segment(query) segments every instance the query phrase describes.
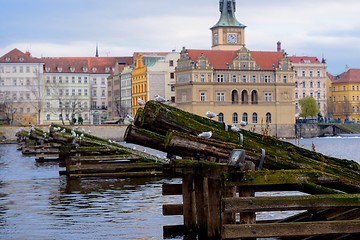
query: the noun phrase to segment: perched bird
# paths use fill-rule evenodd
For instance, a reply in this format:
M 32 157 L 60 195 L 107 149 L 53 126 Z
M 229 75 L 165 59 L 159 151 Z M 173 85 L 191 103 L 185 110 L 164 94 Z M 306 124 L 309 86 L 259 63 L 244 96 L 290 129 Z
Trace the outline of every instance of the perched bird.
M 212 132 L 210 131 L 208 132 L 203 132 L 199 134 L 198 133 L 198 137 L 204 138 L 208 139 L 211 138 L 212 134 Z
M 156 95 L 155 98 L 156 101 L 161 102 L 167 102 L 168 100 L 164 98 L 159 95 Z
M 247 122 L 245 121 L 241 121 L 240 123 L 240 127 L 241 125 L 242 127 L 247 125 Z
M 141 106 L 145 104 L 145 101 L 140 98 L 138 98 L 137 103 Z
M 206 115 L 207 117 L 211 119 L 215 117 L 216 116 L 217 116 L 214 112 L 208 111 L 207 110 Z
M 239 132 L 240 130 L 241 129 L 234 124 L 232 124 L 231 129 L 233 132 Z
M 63 129 L 59 132 L 64 133 L 66 132 L 66 131 L 65 127 L 64 129 Z
M 134 118 L 132 116 L 128 115 L 127 116 L 128 120 L 131 124 L 132 123 L 134 122 Z

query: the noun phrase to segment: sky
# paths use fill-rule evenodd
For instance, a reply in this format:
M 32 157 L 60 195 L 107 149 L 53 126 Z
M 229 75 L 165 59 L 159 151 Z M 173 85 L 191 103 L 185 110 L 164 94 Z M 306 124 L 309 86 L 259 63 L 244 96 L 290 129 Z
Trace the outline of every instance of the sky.
M 135 52 L 157 52 L 180 51 L 184 47 L 191 49 L 211 49 L 211 33 L 210 28 L 216 24 L 220 16 L 218 0 L 35 0 L 0 0 L 0 57 L 15 48 L 23 52 L 30 51 L 33 57 L 88 56 L 94 56 L 97 44 L 100 56 L 130 56 Z M 236 0 L 236 17 L 238 21 L 246 26 L 245 39 L 246 47 L 253 51 L 276 51 L 276 44 L 279 40 L 283 48 L 289 56 L 311 56 L 326 59 L 328 70 L 331 74 L 336 75 L 345 71 L 346 67 L 353 68 L 360 68 L 360 0 L 256 0 L 250 1 Z

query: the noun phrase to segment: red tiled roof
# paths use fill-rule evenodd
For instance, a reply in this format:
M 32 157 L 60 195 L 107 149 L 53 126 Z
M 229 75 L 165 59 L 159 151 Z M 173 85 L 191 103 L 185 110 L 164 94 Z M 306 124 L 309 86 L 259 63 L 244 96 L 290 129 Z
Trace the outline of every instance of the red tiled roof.
M 58 69 L 60 67 L 62 68 L 62 72 L 69 73 L 73 72 L 74 73 L 84 73 L 84 68 L 87 68 L 87 73 L 96 73 L 101 74 L 112 73 L 112 71 L 115 66 L 116 61 L 121 61 L 122 64 L 132 63 L 132 57 L 62 57 L 58 58 L 44 58 L 45 66 L 45 72 L 59 72 Z M 74 71 L 71 71 L 71 68 L 74 68 Z M 109 69 L 111 71 L 106 71 Z
M 12 63 L 39 63 L 43 62 L 42 59 L 32 57 L 30 53 L 31 52 L 28 52 L 24 53 L 19 50 L 16 48 L 14 48 L 14 49 L 4 55 L 0 57 L 0 62 L 7 63 L 7 62 Z
M 232 63 L 233 59 L 237 57 L 237 51 L 212 50 L 199 50 L 187 49 L 187 52 L 191 60 L 195 60 L 201 56 L 206 57 L 211 65 L 216 69 L 227 69 L 226 64 L 228 63 Z M 283 54 L 280 52 L 276 52 L 254 51 L 250 51 L 251 56 L 255 59 L 257 65 L 263 70 L 273 70 L 273 64 L 277 67 L 279 60 L 283 58 Z
M 320 63 L 320 62 L 317 57 L 300 56 L 290 56 L 292 57 L 287 57 L 294 63 L 306 63 L 304 62 L 309 61 L 308 63 Z
M 360 69 L 348 69 L 347 71 L 337 76 L 334 76 L 330 78 L 332 81 L 332 83 L 360 83 Z M 332 76 L 331 74 L 330 76 Z

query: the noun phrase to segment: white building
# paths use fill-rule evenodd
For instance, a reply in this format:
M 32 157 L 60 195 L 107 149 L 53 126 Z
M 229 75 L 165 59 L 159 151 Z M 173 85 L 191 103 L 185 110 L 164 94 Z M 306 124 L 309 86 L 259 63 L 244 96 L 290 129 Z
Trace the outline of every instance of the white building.
M 41 59 L 32 57 L 29 52 L 24 53 L 15 48 L 1 57 L 0 58 L 0 103 L 6 103 L 11 109 L 12 117 L 12 124 L 42 124 L 41 113 L 42 109 L 43 71 L 44 61 Z

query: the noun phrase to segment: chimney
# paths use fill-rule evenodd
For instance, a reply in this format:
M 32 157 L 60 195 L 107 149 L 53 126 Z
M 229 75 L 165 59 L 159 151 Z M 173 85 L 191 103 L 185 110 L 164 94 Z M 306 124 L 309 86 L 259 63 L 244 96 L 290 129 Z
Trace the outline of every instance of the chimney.
M 30 57 L 31 55 L 31 54 L 28 50 L 27 52 L 26 50 L 25 55 Z
M 281 43 L 279 40 L 277 43 L 277 52 L 281 52 Z

